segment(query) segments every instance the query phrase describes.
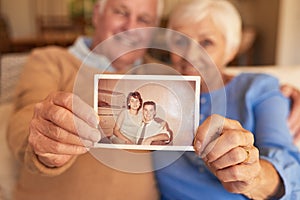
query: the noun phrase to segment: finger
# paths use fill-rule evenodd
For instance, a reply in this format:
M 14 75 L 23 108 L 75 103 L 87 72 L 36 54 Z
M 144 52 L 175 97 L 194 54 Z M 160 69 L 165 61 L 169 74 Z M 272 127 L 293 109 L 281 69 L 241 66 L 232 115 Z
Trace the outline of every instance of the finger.
M 49 167 L 58 167 L 62 166 L 67 162 L 74 156 L 70 155 L 60 155 L 49 153 L 45 153 L 38 155 L 38 159 L 44 164 Z
M 215 140 L 219 135 L 223 126 L 225 119 L 225 118 L 219 115 L 212 115 L 206 119 L 198 128 L 194 141 L 194 148 L 197 154 L 200 155 L 202 155 L 201 154 L 209 143 Z
M 200 152 L 199 151 L 199 156 L 206 161 L 207 161 L 207 158 L 206 157 L 212 150 L 217 143 L 218 141 L 219 134 L 216 133 L 215 138 L 210 143 L 206 145 L 204 149 Z
M 61 154 L 74 155 L 78 155 L 86 153 L 88 149 L 82 146 L 66 144 L 61 143 L 51 139 L 42 134 L 38 132 L 34 132 L 29 135 L 29 143 L 32 147 L 37 155 L 46 153 Z
M 231 151 L 231 150 L 241 146 L 242 147 L 248 147 L 253 146 L 254 141 L 254 137 L 253 134 L 243 129 L 241 130 L 229 129 L 225 129 L 227 130 L 223 130 L 215 145 L 211 148 L 210 152 L 207 153 L 206 158 L 207 162 L 212 162 L 218 159 L 222 156 Z
M 226 183 L 227 182 L 246 181 L 252 180 L 253 179 L 258 176 L 260 170 L 260 166 L 257 161 L 256 163 L 252 164 L 253 165 L 240 164 L 229 167 L 219 170 L 218 169 L 215 173 L 219 180 Z
M 286 84 L 281 87 L 282 94 L 283 93 L 287 98 L 291 99 L 292 103 L 291 113 L 290 113 L 288 121 L 290 126 L 290 129 L 293 131 L 291 132 L 296 132 L 296 131 L 299 127 L 300 126 L 298 122 L 300 118 L 300 91 L 298 90 L 294 87 L 287 84 Z
M 96 113 L 95 112 L 92 107 L 91 107 L 77 96 L 71 93 L 59 92 L 55 93 L 54 93 L 52 97 L 52 101 L 55 105 L 63 107 L 74 113 L 76 116 L 89 124 L 93 127 L 97 127 L 98 122 L 98 118 Z
M 239 164 L 243 163 L 244 164 L 251 164 L 257 161 L 259 157 L 258 156 L 258 150 L 255 148 L 250 148 L 246 150 L 244 147 L 238 147 L 231 150 L 222 156 L 218 159 L 208 164 L 215 170 L 219 170 L 222 169 Z
M 202 152 L 210 142 L 214 140 L 219 136 L 223 129 L 243 129 L 241 125 L 238 121 L 229 119 L 216 114 L 213 114 L 204 121 L 198 128 L 195 138 L 194 143 L 194 147 L 196 152 Z
M 282 84 L 284 85 L 281 85 L 280 89 L 282 93 L 284 96 L 289 98 L 291 95 L 293 91 L 293 89 L 290 85 L 286 84 Z
M 297 105 L 293 103 L 292 109 L 289 116 L 288 121 L 288 122 L 291 132 L 295 134 L 296 133 L 300 131 L 300 125 L 299 121 L 300 117 L 300 104 L 298 105 Z
M 34 131 L 38 131 L 40 133 L 58 142 L 68 144 L 73 144 L 73 145 L 91 147 L 95 144 L 94 143 L 88 140 L 84 140 L 77 136 L 63 129 L 48 121 L 41 119 L 33 119 L 31 122 L 30 126 L 30 130 Z
M 100 140 L 100 134 L 98 130 L 97 129 L 90 126 L 85 122 L 76 116 L 74 116 L 74 114 L 68 110 L 62 107 L 56 105 L 50 104 L 40 103 L 36 105 L 36 109 L 35 109 L 38 116 L 53 123 L 59 127 L 75 135 L 79 135 L 84 139 L 90 140 L 94 142 L 96 142 Z
M 300 130 L 298 130 L 298 131 L 294 136 L 294 143 L 299 146 L 300 142 Z

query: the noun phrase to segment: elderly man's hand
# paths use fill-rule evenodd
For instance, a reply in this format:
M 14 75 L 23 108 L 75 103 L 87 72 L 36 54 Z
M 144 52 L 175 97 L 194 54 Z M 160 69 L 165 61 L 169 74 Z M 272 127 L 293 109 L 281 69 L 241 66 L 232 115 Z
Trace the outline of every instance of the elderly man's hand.
M 100 140 L 100 132 L 97 130 L 98 118 L 93 109 L 85 103 L 78 97 L 70 93 L 58 92 L 50 94 L 44 101 L 36 104 L 34 114 L 30 126 L 29 143 L 42 163 L 49 167 L 58 167 L 63 165 L 69 161 L 73 156 L 83 154 L 87 152 L 87 149 Z
M 288 121 L 291 131 L 294 135 L 294 141 L 297 145 L 298 144 L 300 143 L 300 122 L 299 124 L 300 118 L 300 91 L 296 89 L 296 88 L 289 85 L 282 85 L 281 90 L 284 95 L 292 100 L 292 106 L 290 115 Z
M 264 199 L 276 193 L 277 196 L 277 190 L 280 185 L 280 179 L 276 171 L 271 164 L 266 161 L 259 159 L 259 151 L 254 145 L 254 139 L 253 134 L 242 127 L 238 121 L 228 119 L 218 115 L 212 115 L 201 124 L 198 129 L 194 142 L 194 147 L 196 152 L 204 161 L 213 174 L 219 179 L 226 190 L 233 193 L 243 194 L 250 198 L 260 198 Z

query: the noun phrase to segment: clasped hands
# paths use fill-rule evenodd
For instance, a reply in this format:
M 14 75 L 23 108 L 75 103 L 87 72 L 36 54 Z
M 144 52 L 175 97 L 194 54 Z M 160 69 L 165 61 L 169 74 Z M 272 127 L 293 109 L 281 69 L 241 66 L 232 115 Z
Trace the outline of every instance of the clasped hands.
M 49 167 L 59 167 L 65 164 L 74 156 L 86 153 L 89 147 L 91 147 L 100 140 L 100 133 L 97 129 L 98 121 L 98 117 L 92 108 L 85 103 L 77 96 L 70 93 L 60 92 L 56 92 L 51 94 L 44 100 L 35 106 L 34 114 L 30 124 L 28 141 L 40 161 L 45 165 Z
M 63 165 L 73 157 L 87 152 L 87 147 L 91 147 L 96 142 L 100 141 L 100 133 L 97 129 L 98 119 L 94 110 L 75 95 L 71 93 L 60 92 L 56 92 L 51 94 L 44 100 L 35 106 L 34 114 L 30 126 L 29 143 L 41 162 L 50 167 L 58 167 Z M 242 128 L 238 123 L 224 118 L 224 126 L 220 137 L 216 140 L 217 144 L 210 153 L 207 154 L 204 158 L 211 169 L 223 182 L 228 182 L 227 173 L 232 174 L 231 170 L 245 170 L 251 167 L 251 174 L 257 173 L 258 157 L 258 151 L 253 145 L 253 136 Z M 199 128 L 198 133 L 195 139 L 195 148 L 197 153 L 203 150 L 208 140 L 204 140 L 206 134 L 199 134 L 205 132 L 208 134 L 211 129 L 210 122 L 214 119 L 212 115 Z M 243 162 L 247 159 L 247 165 Z M 229 169 L 228 166 L 234 166 Z
M 280 179 L 270 164 L 263 160 L 259 160 L 259 150 L 253 145 L 254 141 L 253 134 L 243 128 L 237 121 L 228 119 L 217 115 L 213 115 L 208 118 L 199 126 L 194 142 L 195 152 L 202 157 L 208 167 L 222 183 L 225 189 L 230 192 L 244 194 L 250 198 L 253 190 L 260 186 L 261 179 L 268 180 L 274 185 L 266 184 L 272 194 L 277 187 Z M 51 94 L 44 100 L 35 106 L 34 114 L 30 124 L 28 141 L 34 152 L 42 163 L 49 167 L 60 167 L 67 163 L 72 157 L 86 153 L 88 149 L 101 139 L 101 135 L 97 127 L 99 120 L 94 110 L 73 93 L 56 92 Z M 277 181 L 273 181 L 275 176 Z
M 261 167 L 258 150 L 254 145 L 254 138 L 252 133 L 244 129 L 237 121 L 228 119 L 218 115 L 212 115 L 201 124 L 198 129 L 194 141 L 194 147 L 196 154 L 202 158 L 210 170 L 220 181 L 226 190 L 233 193 L 245 194 L 250 196 L 250 192 L 256 187 L 261 175 Z

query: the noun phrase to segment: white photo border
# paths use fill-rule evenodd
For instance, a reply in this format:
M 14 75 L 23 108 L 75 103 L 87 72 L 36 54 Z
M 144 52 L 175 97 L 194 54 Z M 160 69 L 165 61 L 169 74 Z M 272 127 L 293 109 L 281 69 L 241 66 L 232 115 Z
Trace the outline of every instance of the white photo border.
M 99 115 L 98 108 L 98 98 L 99 80 L 102 79 L 139 80 L 152 81 L 190 81 L 195 82 L 194 95 L 194 121 L 193 126 L 194 124 L 194 130 L 193 135 L 194 137 L 199 124 L 200 99 L 200 90 L 201 76 L 192 76 L 170 75 L 130 75 L 124 74 L 126 75 L 112 74 L 94 74 L 94 109 L 98 116 Z M 192 145 L 181 146 L 175 145 L 176 146 L 168 145 L 148 145 L 126 144 L 119 144 L 111 143 L 113 144 L 100 143 L 96 143 L 93 148 L 106 148 L 117 149 L 140 150 L 152 150 L 175 151 L 195 151 Z

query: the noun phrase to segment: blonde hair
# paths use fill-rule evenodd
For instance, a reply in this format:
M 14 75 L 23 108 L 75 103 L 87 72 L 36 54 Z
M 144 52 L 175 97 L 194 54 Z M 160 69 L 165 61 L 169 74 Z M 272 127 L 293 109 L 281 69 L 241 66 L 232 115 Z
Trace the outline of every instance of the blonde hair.
M 157 22 L 158 24 L 161 18 L 164 10 L 164 0 L 157 0 Z M 99 12 L 102 13 L 105 6 L 108 0 L 98 0 L 98 2 L 100 6 Z
M 225 0 L 192 0 L 178 4 L 171 13 L 169 19 L 168 28 L 172 29 L 177 26 L 186 25 L 187 23 L 194 22 L 196 23 L 202 20 L 207 16 L 211 16 L 215 24 L 219 27 L 223 34 L 226 40 L 226 55 L 229 56 L 231 51 L 237 51 L 240 45 L 241 39 L 242 25 L 242 21 L 239 13 L 233 5 L 229 2 Z

